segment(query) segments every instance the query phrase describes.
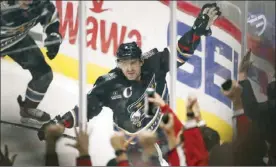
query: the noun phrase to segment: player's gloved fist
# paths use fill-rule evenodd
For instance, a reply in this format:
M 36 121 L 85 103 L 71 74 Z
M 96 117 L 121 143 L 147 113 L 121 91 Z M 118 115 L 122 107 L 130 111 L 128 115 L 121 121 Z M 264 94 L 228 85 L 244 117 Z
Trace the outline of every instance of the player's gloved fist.
M 45 133 L 46 127 L 50 125 L 51 124 L 56 124 L 60 122 L 61 122 L 62 118 L 61 119 L 60 115 L 57 116 L 53 119 L 46 123 L 42 125 L 37 134 L 40 141 L 45 140 Z
M 200 36 L 204 35 L 206 36 L 210 36 L 212 33 L 210 26 L 211 28 L 211 26 L 218 17 L 219 16 L 221 15 L 220 9 L 215 2 L 211 4 L 206 4 L 203 6 L 199 15 L 195 21 L 193 26 L 192 29 L 195 33 L 196 35 Z
M 48 125 L 53 124 L 60 124 L 64 126 L 66 128 L 71 128 L 75 126 L 78 126 L 78 114 L 79 110 L 78 106 L 75 106 L 72 110 L 67 112 L 63 115 L 62 116 L 58 115 L 53 119 L 46 123 L 42 125 L 37 134 L 39 139 L 41 140 L 45 140 L 45 130 Z
M 58 33 L 52 33 L 48 35 L 47 36 L 47 37 L 44 42 L 45 46 L 47 49 L 47 53 L 46 53 L 49 59 L 51 60 L 55 58 L 59 50 L 62 40 L 62 38 L 60 34 Z

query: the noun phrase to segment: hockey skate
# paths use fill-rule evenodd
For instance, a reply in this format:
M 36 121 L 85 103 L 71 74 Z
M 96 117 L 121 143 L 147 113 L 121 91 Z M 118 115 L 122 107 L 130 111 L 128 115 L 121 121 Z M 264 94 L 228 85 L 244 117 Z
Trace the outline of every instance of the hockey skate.
M 32 105 L 33 102 L 29 102 L 31 101 L 27 99 L 24 101 L 23 102 L 22 97 L 20 94 L 17 99 L 18 103 L 19 103 L 20 111 L 20 117 L 21 115 L 20 121 L 21 123 L 26 124 L 37 127 L 40 127 L 45 123 L 51 120 L 51 118 L 49 114 L 39 109 L 37 109 L 35 105 Z

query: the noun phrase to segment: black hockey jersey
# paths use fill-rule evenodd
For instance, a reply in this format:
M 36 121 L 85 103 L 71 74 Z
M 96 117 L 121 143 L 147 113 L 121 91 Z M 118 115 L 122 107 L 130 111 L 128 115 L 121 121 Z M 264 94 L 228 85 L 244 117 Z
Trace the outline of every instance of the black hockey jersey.
M 159 112 L 159 108 L 156 108 L 155 116 L 151 118 L 146 117 L 144 110 L 146 91 L 147 88 L 154 88 L 158 94 L 162 96 L 165 101 L 168 101 L 168 93 L 166 79 L 166 75 L 169 70 L 169 59 L 170 53 L 167 48 L 160 52 L 156 49 L 152 49 L 148 54 L 143 54 L 144 63 L 142 67 L 140 81 L 131 81 L 127 79 L 119 68 L 115 68 L 105 75 L 101 76 L 97 79 L 93 89 L 88 93 L 87 100 L 88 105 L 87 110 L 87 116 L 89 120 L 100 113 L 103 107 L 109 107 L 113 112 L 114 127 L 118 130 L 123 130 L 127 135 L 131 136 L 144 129 L 155 131 L 157 129 L 162 117 L 161 112 Z M 196 38 L 191 30 L 183 35 L 178 44 L 178 58 L 182 57 L 186 54 L 192 54 L 197 47 L 200 41 L 200 37 Z M 178 62 L 178 66 L 181 66 L 185 61 Z M 185 49 L 179 48 L 180 46 Z
M 144 60 L 144 65 L 142 66 L 141 81 L 129 81 L 124 75 L 118 67 L 112 70 L 107 74 L 98 78 L 93 89 L 88 96 L 88 118 L 90 119 L 98 114 L 101 110 L 103 106 L 111 108 L 113 111 L 113 118 L 115 127 L 119 129 L 125 130 L 128 132 L 133 133 L 138 131 L 144 127 L 154 130 L 158 124 L 161 116 L 159 112 L 156 112 L 156 116 L 152 119 L 156 120 L 149 124 L 152 118 L 146 118 L 143 110 L 144 108 L 144 103 L 145 93 L 146 89 L 150 87 L 156 89 L 156 91 L 166 99 L 167 94 L 166 89 L 166 83 L 165 78 L 167 72 L 165 66 L 162 70 L 163 63 L 167 63 L 162 58 L 168 57 L 169 52 L 166 48 L 163 52 L 159 52 L 155 49 L 156 54 Z
M 21 40 L 27 35 L 31 28 L 32 28 L 39 23 L 42 25 L 47 35 L 53 32 L 59 33 L 59 20 L 57 11 L 53 3 L 48 0 L 34 0 L 27 9 L 21 8 L 17 0 L 13 4 L 7 1 L 1 1 L 1 20 L 0 24 L 1 28 L 0 37 L 1 45 L 0 50 L 1 52 L 8 48 L 13 46 Z

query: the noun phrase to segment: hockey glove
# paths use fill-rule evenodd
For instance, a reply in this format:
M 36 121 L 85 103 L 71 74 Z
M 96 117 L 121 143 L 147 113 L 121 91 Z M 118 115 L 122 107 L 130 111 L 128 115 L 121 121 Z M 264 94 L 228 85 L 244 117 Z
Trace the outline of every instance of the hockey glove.
M 201 35 L 209 36 L 213 33 L 212 32 L 210 28 L 211 26 L 218 17 L 219 16 L 221 15 L 220 9 L 215 2 L 211 4 L 206 4 L 203 6 L 199 15 L 195 21 L 193 26 L 192 29 L 198 37 L 199 36 L 203 36 Z
M 45 140 L 45 130 L 48 125 L 53 124 L 61 124 L 65 126 L 67 128 L 71 128 L 75 126 L 78 126 L 78 119 L 79 113 L 78 115 L 79 110 L 78 106 L 75 106 L 72 110 L 67 112 L 62 116 L 58 115 L 53 119 L 46 123 L 42 125 L 37 134 L 40 141 L 41 140 Z
M 47 53 L 46 53 L 49 59 L 51 60 L 55 58 L 59 50 L 62 40 L 61 35 L 57 33 L 52 33 L 49 35 L 47 35 L 47 37 L 44 42 L 45 46 L 47 49 Z
M 45 140 L 45 133 L 46 127 L 50 125 L 51 124 L 56 124 L 60 122 L 61 121 L 61 117 L 59 115 L 57 116 L 53 119 L 46 123 L 42 125 L 40 129 L 39 129 L 37 134 L 40 141 Z

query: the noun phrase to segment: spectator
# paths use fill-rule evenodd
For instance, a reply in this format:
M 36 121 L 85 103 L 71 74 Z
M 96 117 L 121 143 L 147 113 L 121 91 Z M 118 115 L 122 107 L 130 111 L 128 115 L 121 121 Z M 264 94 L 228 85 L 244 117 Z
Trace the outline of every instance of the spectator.
M 115 159 L 117 163 L 116 167 L 117 166 L 130 166 L 126 152 L 127 148 L 129 144 L 134 138 L 134 137 L 131 138 L 127 141 L 125 141 L 125 137 L 123 132 L 115 132 L 113 136 L 112 136 L 110 141 L 113 148 L 114 148 L 116 157 Z M 111 160 L 110 163 L 114 162 L 114 160 Z
M 185 145 L 184 143 L 182 146 L 183 147 L 185 152 L 186 162 L 188 166 L 207 166 L 208 164 L 208 154 L 202 135 L 198 126 L 204 122 L 204 121 L 201 120 L 201 116 L 200 113 L 197 109 L 193 115 L 194 116 L 188 117 L 187 121 L 184 126 L 185 129 L 183 133 L 184 141 Z M 154 103 L 155 105 L 160 107 L 162 113 L 170 113 L 173 115 L 174 125 L 174 134 L 178 134 L 183 128 L 183 124 L 181 122 L 175 114 L 159 95 L 156 92 L 153 98 L 149 98 L 149 101 Z M 189 115 L 194 112 L 193 111 L 193 105 L 197 101 L 193 100 L 187 107 L 188 110 L 187 115 Z
M 116 158 L 112 158 L 114 159 L 109 160 L 106 166 L 117 166 L 117 163 Z
M 233 142 L 229 143 L 224 143 L 221 145 L 216 145 L 210 152 L 209 161 L 209 165 L 212 166 L 262 166 L 266 165 L 263 160 L 267 151 L 267 149 L 264 141 L 260 135 L 259 131 L 256 127 L 252 126 L 250 126 L 250 127 L 246 133 L 236 138 Z
M 144 131 L 139 133 L 138 138 L 139 145 L 141 146 L 143 150 L 142 154 L 142 158 L 143 162 L 140 162 L 142 163 L 138 165 L 145 166 L 151 166 L 152 159 L 156 159 L 154 158 L 158 157 L 158 154 L 155 147 L 155 142 L 156 144 L 158 139 L 156 134 L 157 133 L 155 133 L 148 131 Z
M 233 120 L 234 130 L 235 128 L 234 138 L 239 138 L 243 135 L 247 134 L 248 131 L 251 125 L 251 122 L 245 114 L 243 108 L 241 97 L 242 88 L 241 87 L 237 81 L 231 80 L 229 79 L 222 84 L 222 93 L 232 101 L 233 105 L 234 113 Z
M 64 131 L 64 126 L 60 124 L 50 124 L 46 127 L 45 132 L 46 148 L 45 165 L 46 166 L 59 166 L 59 162 L 57 153 L 56 152 L 56 146 L 57 142 L 60 138 L 62 135 Z
M 251 52 L 252 51 L 248 51 L 248 52 L 244 57 L 240 65 L 239 76 L 239 83 L 242 87 L 243 91 L 241 93 L 241 99 L 242 101 L 245 114 L 253 121 L 258 123 L 259 127 L 265 132 L 266 139 L 271 143 L 271 142 L 276 141 L 276 120 L 276 99 L 270 99 L 264 102 L 257 102 L 257 100 L 255 96 L 250 82 L 248 79 L 248 71 L 252 63 L 250 62 Z M 271 92 L 276 92 L 276 88 L 272 88 Z
M 199 125 L 200 130 L 207 150 L 209 152 L 215 145 L 220 144 L 220 138 L 219 133 L 215 130 L 207 126 L 206 125 L 205 121 L 202 120 L 200 111 L 200 107 L 198 102 L 197 97 L 189 95 L 187 101 L 187 106 L 186 111 L 187 109 L 187 114 L 190 115 L 191 113 L 191 116 L 188 116 L 188 118 L 195 119 Z
M 209 158 L 209 166 L 234 166 L 233 153 L 233 147 L 232 143 L 224 143 L 220 145 L 219 144 L 214 146 L 212 150 L 210 151 Z
M 48 166 L 59 166 L 59 162 L 57 153 L 56 152 L 56 145 L 63 133 L 65 128 L 62 124 L 57 124 L 51 123 L 53 124 L 48 124 L 45 128 L 46 151 L 46 161 L 45 165 Z M 65 144 L 68 146 L 75 148 L 79 151 L 79 156 L 76 161 L 77 162 L 77 166 L 92 166 L 92 162 L 91 162 L 88 150 L 89 140 L 89 135 L 85 132 L 87 132 L 87 127 L 86 125 L 85 131 L 80 130 L 78 133 L 75 127 L 76 139 L 76 144 Z
M 267 152 L 267 149 L 264 138 L 262 137 L 260 129 L 253 122 L 248 129 L 248 131 L 244 134 L 233 141 L 233 155 L 234 165 L 237 166 L 264 166 L 266 165 L 263 160 Z
M 209 127 L 205 126 L 200 126 L 202 127 L 199 127 L 205 144 L 207 151 L 210 152 L 214 146 L 219 145 L 220 145 L 220 137 L 219 133 L 215 130 Z
M 2 150 L 0 150 L 0 166 L 12 166 L 14 163 L 17 156 L 17 154 L 13 155 L 10 159 L 9 157 L 9 153 L 7 144 L 6 146 L 5 144 L 4 153 L 3 155 Z
M 175 134 L 174 127 L 174 121 L 173 114 L 171 113 L 169 113 L 164 116 L 168 115 L 168 122 L 165 121 L 161 122 L 160 126 L 163 130 L 164 131 L 168 141 L 169 149 L 170 150 L 167 154 L 168 159 L 171 166 L 187 166 L 185 154 L 183 149 L 184 141 L 183 135 L 184 131 L 184 128 L 181 129 L 178 133 L 178 135 Z
M 269 159 L 270 157 L 269 165 L 276 165 L 276 120 L 276 104 L 275 91 L 276 93 L 275 83 L 276 81 L 271 82 L 268 86 L 268 100 L 264 102 L 258 102 L 255 96 L 250 82 L 248 79 L 248 71 L 251 66 L 252 62 L 250 60 L 251 55 L 251 51 L 248 51 L 241 62 L 239 71 L 239 75 L 238 79 L 241 86 L 243 90 L 241 93 L 241 99 L 243 106 L 245 115 L 250 119 L 257 124 L 265 139 L 270 146 L 269 151 Z
M 83 131 L 80 127 L 79 132 L 77 130 L 75 126 L 74 130 L 75 128 L 76 139 L 76 143 L 74 144 L 69 144 L 71 143 L 66 144 L 66 145 L 74 148 L 78 150 L 79 154 L 79 155 L 76 160 L 77 167 L 78 166 L 92 166 L 91 157 L 90 159 L 89 150 L 89 134 L 87 133 L 87 129 L 88 125 L 86 124 L 85 128 Z
M 237 119 L 237 126 L 238 132 L 236 138 L 233 143 L 233 156 L 235 165 L 265 165 L 263 158 L 266 154 L 268 152 L 270 156 L 269 161 L 271 166 L 275 157 L 275 150 L 273 154 L 273 147 L 269 148 L 267 152 L 267 143 L 275 145 L 276 137 L 275 139 L 276 124 L 272 121 L 276 119 L 275 104 L 275 100 L 268 94 L 268 101 L 260 103 L 256 100 L 252 87 L 249 80 L 247 79 L 248 71 L 252 63 L 250 60 L 251 52 L 252 51 L 248 51 L 241 61 L 239 69 L 239 83 L 235 81 L 229 80 L 222 84 L 223 94 L 232 100 L 234 108 L 235 116 Z M 276 90 L 269 90 L 272 91 Z

